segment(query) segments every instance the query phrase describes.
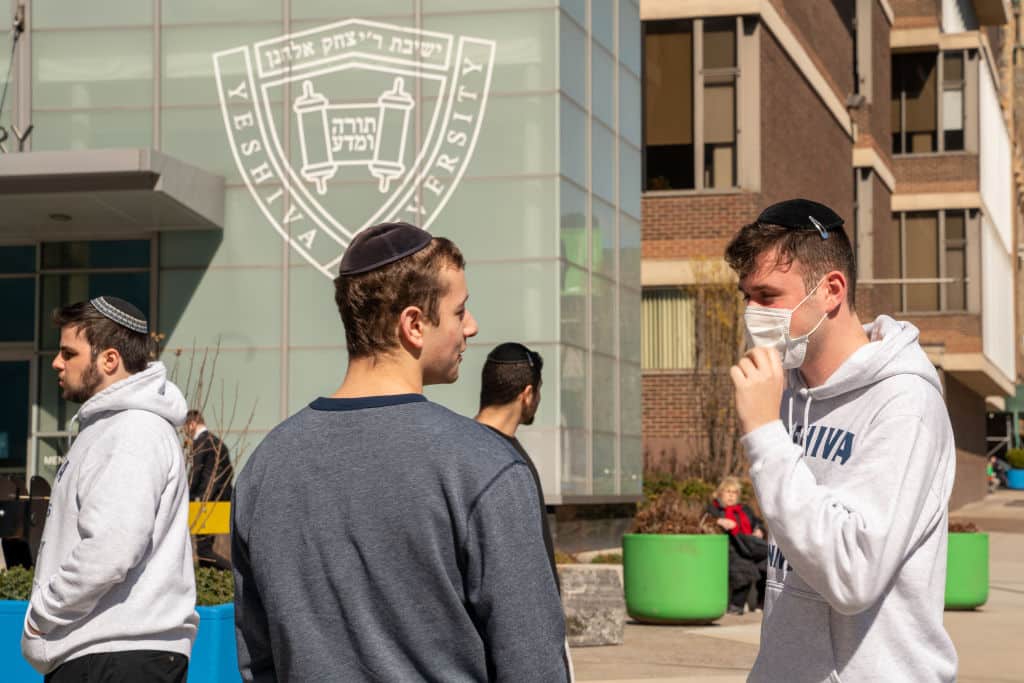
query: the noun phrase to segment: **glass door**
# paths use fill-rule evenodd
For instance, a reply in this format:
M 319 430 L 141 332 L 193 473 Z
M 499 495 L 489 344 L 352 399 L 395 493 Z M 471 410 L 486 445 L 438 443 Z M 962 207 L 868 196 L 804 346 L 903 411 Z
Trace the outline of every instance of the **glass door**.
M 24 479 L 28 454 L 31 397 L 30 394 L 31 360 L 23 360 L 0 360 L 0 387 L 4 387 L 0 394 L 0 475 L 13 475 Z

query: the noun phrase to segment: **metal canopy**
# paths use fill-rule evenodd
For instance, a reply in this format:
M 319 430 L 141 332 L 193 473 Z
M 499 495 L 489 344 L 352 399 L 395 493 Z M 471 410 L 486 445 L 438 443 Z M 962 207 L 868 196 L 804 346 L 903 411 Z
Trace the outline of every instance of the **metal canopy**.
M 224 179 L 151 149 L 107 149 L 103 150 L 71 150 L 0 154 L 0 239 L 52 240 L 103 237 L 124 237 L 158 231 L 222 229 L 224 221 Z

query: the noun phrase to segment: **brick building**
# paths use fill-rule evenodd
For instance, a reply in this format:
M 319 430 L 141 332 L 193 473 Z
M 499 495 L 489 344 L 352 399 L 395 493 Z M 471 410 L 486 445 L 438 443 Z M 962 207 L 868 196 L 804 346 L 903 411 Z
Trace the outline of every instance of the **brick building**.
M 696 304 L 710 264 L 720 263 L 727 239 L 766 205 L 799 195 L 827 203 L 845 218 L 858 258 L 858 312 L 865 321 L 884 311 L 920 327 L 922 343 L 942 377 L 958 445 L 958 482 L 952 506 L 984 495 L 985 411 L 1013 394 L 1022 367 L 1017 289 L 1017 249 L 1020 218 L 1020 134 L 1013 124 L 1015 16 L 1004 0 L 854 0 L 813 3 L 790 0 L 645 0 L 640 4 L 644 31 L 644 147 L 642 271 L 644 294 L 643 422 L 645 455 L 650 463 L 671 454 L 685 458 L 692 448 L 701 379 L 693 372 L 703 309 Z

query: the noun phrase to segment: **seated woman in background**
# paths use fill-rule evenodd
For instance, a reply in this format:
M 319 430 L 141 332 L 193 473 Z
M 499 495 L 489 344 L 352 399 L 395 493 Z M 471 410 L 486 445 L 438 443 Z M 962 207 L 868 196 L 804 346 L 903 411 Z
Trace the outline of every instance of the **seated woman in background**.
M 717 519 L 717 524 L 730 534 L 729 555 L 729 614 L 743 614 L 745 604 L 752 610 L 762 607 L 767 569 L 767 544 L 764 540 L 765 526 L 748 505 L 741 503 L 741 484 L 737 477 L 729 476 L 724 478 L 716 490 L 715 497 L 706 510 Z

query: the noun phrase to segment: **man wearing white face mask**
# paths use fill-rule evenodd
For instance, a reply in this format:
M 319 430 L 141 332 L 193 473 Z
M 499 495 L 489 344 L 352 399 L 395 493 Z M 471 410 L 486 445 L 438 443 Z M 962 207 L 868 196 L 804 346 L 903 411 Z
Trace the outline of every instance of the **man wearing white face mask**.
M 820 203 L 799 199 L 773 205 L 737 234 L 726 249 L 726 260 L 737 273 L 747 304 L 745 319 L 752 348 L 731 370 L 750 473 L 771 535 L 765 609 L 759 653 L 750 681 L 954 681 L 958 658 L 943 623 L 947 536 L 947 508 L 955 470 L 955 445 L 938 375 L 918 343 L 918 329 L 884 315 L 862 326 L 855 311 L 855 262 L 840 216 Z

